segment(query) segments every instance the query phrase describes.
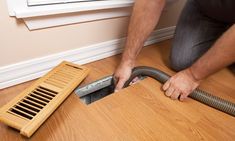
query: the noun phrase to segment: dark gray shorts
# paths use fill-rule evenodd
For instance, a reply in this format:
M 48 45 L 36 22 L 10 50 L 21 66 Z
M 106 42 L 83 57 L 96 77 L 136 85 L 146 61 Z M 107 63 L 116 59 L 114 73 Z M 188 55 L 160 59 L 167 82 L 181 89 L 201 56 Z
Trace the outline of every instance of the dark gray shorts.
M 220 5 L 213 3 L 210 12 L 210 7 L 207 3 L 211 0 L 188 0 L 182 12 L 177 25 L 170 56 L 171 66 L 175 71 L 179 71 L 186 68 L 191 66 L 195 61 L 205 53 L 222 34 L 234 23 L 233 20 L 235 12 L 232 13 L 230 17 L 227 18 L 220 15 L 224 13 L 222 11 L 219 15 L 212 11 L 216 10 L 214 5 Z M 234 7 L 233 12 L 235 8 L 235 0 L 230 0 Z M 215 2 L 222 2 L 217 0 L 213 0 Z M 203 2 L 206 3 L 203 8 Z M 222 17 L 224 18 L 218 18 Z

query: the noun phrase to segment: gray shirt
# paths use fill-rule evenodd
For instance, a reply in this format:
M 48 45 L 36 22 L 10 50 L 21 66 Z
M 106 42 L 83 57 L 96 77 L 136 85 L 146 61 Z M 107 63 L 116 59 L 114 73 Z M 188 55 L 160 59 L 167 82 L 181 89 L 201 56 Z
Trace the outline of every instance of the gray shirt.
M 235 0 L 195 0 L 198 4 L 198 6 L 200 10 L 202 13 L 203 14 L 213 19 L 217 20 L 221 22 L 228 23 L 235 23 Z

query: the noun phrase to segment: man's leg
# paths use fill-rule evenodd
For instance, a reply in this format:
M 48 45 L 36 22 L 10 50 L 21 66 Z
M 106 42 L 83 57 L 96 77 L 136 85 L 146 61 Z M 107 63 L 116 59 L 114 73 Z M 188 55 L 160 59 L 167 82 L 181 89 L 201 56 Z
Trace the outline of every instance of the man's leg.
M 199 9 L 197 3 L 193 0 L 188 0 L 182 12 L 177 25 L 172 48 L 170 56 L 171 66 L 175 71 L 179 71 L 184 69 L 190 66 L 209 49 L 212 45 L 219 37 L 229 26 L 223 23 L 218 22 L 202 14 Z

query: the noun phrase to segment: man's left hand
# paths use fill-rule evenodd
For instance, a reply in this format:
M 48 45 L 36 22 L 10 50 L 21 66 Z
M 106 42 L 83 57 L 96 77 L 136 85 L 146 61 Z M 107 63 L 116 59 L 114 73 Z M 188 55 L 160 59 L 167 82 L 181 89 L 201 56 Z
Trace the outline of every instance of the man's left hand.
M 163 86 L 163 90 L 165 91 L 165 95 L 171 98 L 172 99 L 177 100 L 175 99 L 180 99 L 180 101 L 182 101 L 187 98 L 187 96 L 199 86 L 200 82 L 201 81 L 196 80 L 191 71 L 189 70 L 191 69 L 186 69 L 184 70 L 179 72 L 170 78 Z

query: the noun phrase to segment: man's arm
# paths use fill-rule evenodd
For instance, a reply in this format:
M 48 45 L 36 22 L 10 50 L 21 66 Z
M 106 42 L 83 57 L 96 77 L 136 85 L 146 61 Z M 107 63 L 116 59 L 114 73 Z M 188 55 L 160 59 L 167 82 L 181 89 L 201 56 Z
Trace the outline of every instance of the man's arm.
M 165 4 L 165 0 L 136 0 L 133 10 L 128 30 L 128 34 L 126 43 L 125 47 L 120 64 L 116 70 L 114 75 L 115 77 L 118 81 L 116 86 L 116 90 L 118 90 L 122 88 L 124 84 L 129 78 L 131 74 L 131 71 L 134 66 L 136 58 L 144 44 L 150 34 L 154 29 L 159 20 L 162 10 Z
M 199 86 L 199 82 L 208 76 L 225 67 L 235 62 L 235 24 L 234 24 L 221 36 L 209 50 L 190 67 L 178 73 L 172 77 L 164 84 L 163 89 L 164 90 L 166 91 L 166 95 L 172 98 L 173 99 L 177 99 L 180 94 L 180 100 L 182 100 L 186 98 L 195 88 Z

